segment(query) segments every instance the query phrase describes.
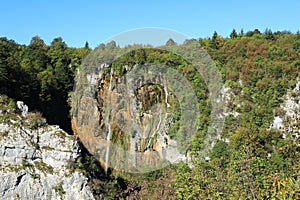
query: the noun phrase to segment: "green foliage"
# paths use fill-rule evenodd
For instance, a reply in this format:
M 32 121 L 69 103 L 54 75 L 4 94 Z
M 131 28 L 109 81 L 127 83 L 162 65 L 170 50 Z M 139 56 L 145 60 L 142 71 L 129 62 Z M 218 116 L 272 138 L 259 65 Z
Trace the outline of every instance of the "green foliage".
M 54 189 L 56 193 L 57 192 L 61 197 L 66 193 L 63 188 L 62 185 L 62 181 L 57 184 L 58 185 L 53 186 L 53 191 Z
M 22 167 L 23 169 L 28 168 L 33 168 L 33 165 L 27 162 L 25 158 L 22 158 L 21 161 Z
M 233 93 L 232 98 L 228 100 L 229 108 L 240 113 L 237 117 L 231 115 L 227 116 L 221 138 L 228 138 L 230 142 L 226 143 L 221 140 L 216 143 L 210 154 L 211 162 L 205 162 L 199 159 L 193 159 L 191 168 L 182 162 L 173 169 L 146 174 L 142 178 L 121 174 L 115 176 L 105 173 L 95 158 L 85 152 L 83 156 L 75 162 L 70 163 L 70 169 L 83 171 L 90 179 L 89 184 L 94 194 L 100 198 L 127 198 L 129 187 L 138 192 L 137 185 L 142 185 L 147 191 L 139 191 L 145 199 L 152 197 L 159 199 L 167 194 L 159 193 L 160 189 L 168 191 L 168 195 L 173 196 L 176 188 L 177 199 L 300 199 L 299 190 L 300 153 L 297 141 L 290 137 L 283 139 L 281 132 L 268 129 L 275 115 L 284 116 L 284 111 L 279 107 L 287 90 L 295 87 L 296 79 L 299 75 L 300 57 L 300 36 L 286 31 L 276 32 L 266 29 L 263 33 L 256 29 L 246 33 L 242 31 L 238 35 L 234 29 L 228 38 L 223 38 L 214 31 L 212 38 L 198 39 L 201 46 L 208 51 L 219 70 L 226 86 L 230 87 Z M 24 101 L 30 108 L 37 109 L 45 115 L 50 123 L 69 124 L 68 118 L 69 108 L 67 102 L 68 94 L 72 89 L 74 77 L 83 60 L 91 51 L 87 42 L 84 48 L 69 48 L 61 38 L 55 38 L 50 45 L 46 45 L 40 37 L 34 36 L 28 46 L 18 44 L 4 37 L 0 38 L 0 92 L 7 94 L 15 99 Z M 134 45 L 137 49 L 118 58 L 112 65 L 116 75 L 121 76 L 126 73 L 125 64 L 132 68 L 135 64 L 156 63 L 163 64 L 173 67 L 186 77 L 191 84 L 199 101 L 199 109 L 202 113 L 197 120 L 198 128 L 196 136 L 193 140 L 190 148 L 194 158 L 199 157 L 202 145 L 210 119 L 210 105 L 206 85 L 198 74 L 188 62 L 176 54 L 156 49 L 138 48 L 143 46 Z M 97 48 L 103 51 L 103 59 L 108 62 L 112 60 L 111 52 L 117 53 L 123 50 L 112 40 L 108 45 L 101 44 Z M 175 122 L 170 132 L 170 136 L 175 137 L 181 131 L 179 122 L 181 114 L 180 109 L 174 111 Z M 3 113 L 15 109 L 15 104 L 1 98 L 6 103 L 0 106 Z M 41 123 L 40 117 L 28 116 L 28 121 L 32 129 Z M 13 113 L 9 113 L 0 116 L 1 123 L 5 123 Z M 168 41 L 168 49 L 174 49 L 179 48 L 172 41 Z M 62 183 L 53 188 L 63 195 Z M 178 101 L 174 100 L 174 107 L 179 109 Z M 186 40 L 185 44 L 192 48 L 192 43 Z M 42 163 L 37 165 L 42 169 L 46 169 Z M 30 167 L 28 163 L 24 162 L 24 167 Z M 2 133 L 1 137 L 5 137 L 8 133 Z M 297 93 L 292 96 L 298 98 Z
M 229 86 L 234 94 L 229 101 L 229 109 L 241 113 L 236 118 L 232 115 L 227 116 L 225 121 L 222 138 L 229 138 L 230 144 L 221 141 L 217 142 L 209 155 L 211 160 L 207 163 L 196 159 L 193 164 L 193 169 L 178 167 L 176 181 L 176 190 L 180 199 L 298 199 L 300 194 L 298 182 L 299 176 L 300 153 L 297 141 L 290 138 L 283 139 L 281 132 L 269 128 L 275 115 L 284 116 L 284 111 L 279 109 L 287 90 L 294 88 L 296 79 L 299 75 L 299 68 L 297 64 L 300 60 L 299 53 L 297 52 L 299 39 L 296 34 L 281 32 L 274 33 L 268 29 L 262 34 L 258 29 L 236 36 L 233 32 L 230 38 L 221 39 L 215 31 L 212 39 L 200 39 L 201 43 L 215 61 L 217 66 L 225 79 L 225 85 Z M 199 139 L 192 142 L 201 144 L 203 134 L 199 134 Z M 201 149 L 194 148 L 195 154 Z M 285 134 L 290 135 L 286 130 Z
M 222 161 L 222 166 L 226 166 L 225 165 L 228 161 L 230 155 L 229 148 L 229 144 L 221 140 L 219 140 L 214 146 L 211 152 L 210 157 L 213 162 L 214 158 L 216 160 L 218 159 L 221 163 Z
M 119 174 L 113 175 L 111 171 L 105 172 L 103 167 L 102 167 L 97 159 L 92 155 L 82 146 L 82 155 L 76 161 L 70 160 L 68 164 L 69 171 L 73 171 L 77 170 L 81 172 L 86 176 L 90 178 L 88 184 L 96 200 L 97 199 L 111 199 L 124 197 L 128 196 L 127 191 L 132 189 L 136 189 L 137 185 L 128 181 L 123 178 L 121 173 Z
M 27 116 L 27 120 L 26 121 L 28 125 L 31 129 L 35 129 L 45 124 L 45 119 L 43 118 L 41 113 L 37 112 L 33 113 L 31 113 Z
M 73 88 L 73 81 L 76 73 L 76 69 L 80 66 L 83 60 L 92 49 L 86 48 L 68 48 L 65 42 L 60 38 L 56 38 L 52 41 L 50 46 L 46 45 L 40 37 L 34 36 L 28 46 L 16 44 L 13 40 L 9 40 L 4 37 L 0 38 L 0 93 L 4 93 L 15 99 L 22 100 L 32 109 L 36 109 L 40 111 L 48 118 L 48 122 L 58 124 L 67 131 L 70 131 L 70 119 L 68 115 L 69 111 L 69 107 L 67 102 L 68 94 Z
M 167 46 L 171 46 L 176 45 L 176 42 L 172 39 L 170 38 L 166 43 L 165 45 Z
M 16 103 L 12 100 L 10 100 L 8 104 L 8 108 L 12 111 L 14 112 L 16 109 Z
M 233 39 L 237 37 L 238 36 L 236 31 L 237 30 L 233 29 L 230 35 L 230 38 Z
M 3 132 L 0 132 L 0 139 L 2 139 L 8 136 L 9 132 L 7 131 Z
M 51 165 L 47 165 L 47 164 L 41 161 L 35 161 L 34 164 L 35 167 L 39 170 L 45 173 L 49 173 L 53 174 L 53 167 Z

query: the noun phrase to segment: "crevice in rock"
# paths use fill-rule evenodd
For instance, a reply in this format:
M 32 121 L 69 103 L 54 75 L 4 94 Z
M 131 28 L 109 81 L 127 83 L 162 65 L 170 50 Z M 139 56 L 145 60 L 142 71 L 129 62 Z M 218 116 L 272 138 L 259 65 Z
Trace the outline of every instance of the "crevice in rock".
M 17 177 L 16 184 L 15 185 L 16 187 L 20 185 L 18 184 L 20 184 L 22 179 L 26 174 L 26 173 L 22 174 L 21 175 Z
M 6 146 L 4 146 L 4 150 L 9 149 L 16 149 L 16 147 Z

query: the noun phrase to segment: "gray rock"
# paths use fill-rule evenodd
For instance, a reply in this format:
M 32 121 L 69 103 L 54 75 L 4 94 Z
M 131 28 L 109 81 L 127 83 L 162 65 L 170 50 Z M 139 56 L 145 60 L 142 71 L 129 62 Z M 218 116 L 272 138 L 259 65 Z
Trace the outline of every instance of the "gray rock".
M 28 113 L 28 106 L 26 104 L 25 105 L 23 101 L 17 101 L 17 107 L 21 112 L 23 117 L 27 117 Z
M 0 178 L 1 182 L 0 187 L 0 199 L 73 199 L 94 199 L 93 195 L 88 185 L 88 178 L 80 172 L 72 171 L 68 168 L 69 161 L 74 162 L 76 158 L 80 155 L 80 148 L 76 137 L 69 135 L 57 126 L 44 126 L 34 129 L 26 128 L 12 123 L 10 124 L 0 124 Z
M 284 112 L 284 116 L 281 118 L 278 116 L 275 117 L 272 124 L 270 128 L 273 128 L 278 130 L 282 133 L 282 137 L 285 138 L 289 136 L 290 135 L 298 144 L 299 147 L 300 145 L 300 141 L 298 136 L 300 132 L 299 126 L 300 112 L 300 103 L 297 96 L 299 94 L 300 86 L 300 82 L 298 78 L 296 85 L 297 86 L 293 89 L 288 91 L 284 98 L 284 102 L 280 105 L 281 108 Z

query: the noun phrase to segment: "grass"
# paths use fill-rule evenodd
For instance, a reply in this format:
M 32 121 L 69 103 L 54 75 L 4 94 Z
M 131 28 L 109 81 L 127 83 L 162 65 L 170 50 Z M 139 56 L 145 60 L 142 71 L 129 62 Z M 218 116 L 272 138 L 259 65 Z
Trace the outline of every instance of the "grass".
M 7 131 L 3 131 L 5 132 L 0 132 L 0 139 L 4 139 L 3 138 L 8 136 L 9 132 Z
M 56 192 L 62 197 L 66 192 L 64 190 L 62 186 L 62 181 L 60 182 L 55 186 L 53 188 L 55 191 Z
M 53 167 L 49 165 L 48 165 L 42 161 L 37 161 L 35 162 L 34 163 L 35 167 L 39 170 L 45 173 L 49 173 L 53 174 Z

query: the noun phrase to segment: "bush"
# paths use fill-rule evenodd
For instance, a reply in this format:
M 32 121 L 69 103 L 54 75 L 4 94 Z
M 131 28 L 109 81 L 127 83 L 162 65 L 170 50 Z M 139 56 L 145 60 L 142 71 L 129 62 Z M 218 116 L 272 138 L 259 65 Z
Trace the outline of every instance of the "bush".
M 12 100 L 10 100 L 8 104 L 8 108 L 9 110 L 14 112 L 16 109 L 16 103 Z

